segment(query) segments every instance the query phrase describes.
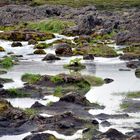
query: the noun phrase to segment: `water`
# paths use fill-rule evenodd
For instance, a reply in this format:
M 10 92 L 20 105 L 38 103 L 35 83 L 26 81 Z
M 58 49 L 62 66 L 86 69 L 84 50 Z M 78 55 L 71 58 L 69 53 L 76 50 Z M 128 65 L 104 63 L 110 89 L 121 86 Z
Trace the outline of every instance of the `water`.
M 81 74 L 85 74 L 98 76 L 104 78 L 110 78 L 114 80 L 114 82 L 98 87 L 92 87 L 90 91 L 85 95 L 87 99 L 91 102 L 96 102 L 100 104 L 105 106 L 105 109 L 101 110 L 89 110 L 89 113 L 95 115 L 100 113 L 113 114 L 122 113 L 119 106 L 125 96 L 120 96 L 120 92 L 136 91 L 140 91 L 140 79 L 135 77 L 134 70 L 128 71 L 119 71 L 119 69 L 126 69 L 125 63 L 127 62 L 119 60 L 119 58 L 109 58 L 95 57 L 95 60 L 91 61 L 90 60 L 86 61 L 81 61 L 86 65 L 86 69 L 81 71 Z M 65 57 L 61 57 L 61 61 L 51 62 L 53 63 L 41 61 L 45 55 L 27 55 L 33 53 L 34 49 L 33 50 L 33 45 L 28 45 L 27 42 L 22 42 L 23 46 L 24 47 L 12 48 L 11 45 L 12 42 L 0 40 L 0 46 L 3 46 L 7 52 L 0 53 L 0 57 L 4 56 L 9 52 L 13 52 L 17 55 L 23 55 L 18 65 L 16 65 L 9 70 L 7 74 L 0 75 L 4 78 L 11 78 L 15 81 L 11 83 L 4 84 L 4 89 L 11 88 L 23 87 L 24 83 L 21 80 L 21 76 L 25 73 L 29 73 L 44 74 L 53 75 L 61 73 L 70 73 L 69 70 L 63 68 L 63 65 L 69 63 L 70 60 L 77 57 L 82 59 L 82 56 Z M 131 118 L 125 119 L 109 119 L 108 121 L 112 124 L 111 128 L 116 128 L 124 133 L 130 131 L 134 128 L 140 127 L 136 124 L 140 119 L 140 113 L 130 113 Z M 45 100 L 41 99 L 40 100 L 36 99 L 24 98 L 6 99 L 15 107 L 28 108 L 37 101 L 45 105 L 51 101 L 55 102 L 59 100 L 59 97 L 49 96 L 44 97 Z M 47 133 L 52 133 L 59 138 L 73 140 L 81 137 L 81 131 L 76 132 L 74 136 L 66 137 L 56 132 L 51 131 L 47 131 Z M 12 139 L 21 140 L 26 134 L 16 136 L 4 136 L 0 138 L 0 140 L 5 140 Z M 55 34 L 56 38 L 55 39 L 44 41 L 47 43 L 51 43 L 56 40 L 63 38 L 73 40 L 75 37 L 67 37 Z M 55 54 L 55 50 L 53 47 L 45 50 L 47 53 L 51 53 Z M 110 127 L 104 127 L 100 126 L 99 131 L 106 131 Z M 118 46 L 112 45 L 117 49 L 123 46 Z M 41 114 L 41 115 L 49 117 L 49 114 Z

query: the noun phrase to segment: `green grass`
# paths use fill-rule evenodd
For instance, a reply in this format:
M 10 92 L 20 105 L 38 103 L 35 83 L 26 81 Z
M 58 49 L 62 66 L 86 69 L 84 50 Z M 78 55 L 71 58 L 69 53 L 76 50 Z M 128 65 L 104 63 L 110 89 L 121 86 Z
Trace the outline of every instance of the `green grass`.
M 9 89 L 7 90 L 10 96 L 13 97 L 20 97 L 18 98 L 24 97 L 28 97 L 28 94 L 24 93 L 18 89 L 14 88 Z
M 22 81 L 27 82 L 30 84 L 31 84 L 35 83 L 41 79 L 41 75 L 37 74 L 24 73 L 26 74 L 22 75 L 22 79 L 21 77 Z
M 73 7 L 81 7 L 89 5 L 96 5 L 97 8 L 102 9 L 110 9 L 117 8 L 128 7 L 126 8 L 131 7 L 139 7 L 140 5 L 140 1 L 138 0 L 32 0 L 31 4 L 34 5 L 50 4 L 57 5 L 65 5 Z
M 56 76 L 52 76 L 50 79 L 51 82 L 57 84 L 55 83 L 59 83 L 63 82 L 63 78 L 61 76 L 57 75 Z
M 83 78 L 92 86 L 100 86 L 104 84 L 104 80 L 102 78 L 93 76 L 85 75 L 83 75 Z
M 34 109 L 28 108 L 24 110 L 23 110 L 25 114 L 29 117 L 33 117 L 33 116 L 37 115 L 38 111 Z
M 13 61 L 11 57 L 8 57 L 4 58 L 4 59 L 0 61 L 0 64 L 2 68 L 6 68 L 7 69 L 13 66 L 14 62 L 13 64 Z
M 62 33 L 61 32 L 65 29 L 75 25 L 75 23 L 71 21 L 66 21 L 58 19 L 48 19 L 50 20 L 45 20 L 37 22 L 29 22 L 27 26 L 27 28 L 33 29 L 45 32 Z
M 127 95 L 128 98 L 140 98 L 140 91 L 136 92 L 129 92 Z
M 121 109 L 125 109 L 129 108 L 132 104 L 130 103 L 121 103 L 120 106 Z
M 53 95 L 57 97 L 62 97 L 63 94 L 62 93 L 63 89 L 62 86 L 57 86 L 55 89 L 54 94 Z

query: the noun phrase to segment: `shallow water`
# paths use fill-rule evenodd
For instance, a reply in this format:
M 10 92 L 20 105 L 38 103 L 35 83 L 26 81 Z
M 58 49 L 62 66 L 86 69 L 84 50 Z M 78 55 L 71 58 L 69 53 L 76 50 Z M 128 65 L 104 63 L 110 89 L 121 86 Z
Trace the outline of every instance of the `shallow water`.
M 85 95 L 87 99 L 91 102 L 96 102 L 100 104 L 105 106 L 105 109 L 101 110 L 89 110 L 89 113 L 95 115 L 101 113 L 111 114 L 122 113 L 119 106 L 125 96 L 120 96 L 120 92 L 136 91 L 140 91 L 140 79 L 135 77 L 134 70 L 128 71 L 119 71 L 119 69 L 125 69 L 125 61 L 122 61 L 117 58 L 109 58 L 95 57 L 94 61 L 81 61 L 86 65 L 86 69 L 81 71 L 81 74 L 95 75 L 104 78 L 109 78 L 114 79 L 114 82 L 97 87 L 92 87 L 90 91 Z M 6 53 L 0 53 L 0 57 L 2 57 L 8 52 L 13 52 L 18 55 L 23 55 L 18 65 L 16 65 L 9 70 L 7 74 L 0 75 L 2 76 L 0 77 L 11 78 L 15 81 L 11 83 L 4 84 L 5 89 L 9 88 L 13 88 L 22 87 L 24 83 L 21 80 L 21 76 L 25 73 L 35 73 L 53 75 L 61 73 L 70 73 L 69 70 L 63 68 L 63 65 L 69 63 L 70 60 L 76 57 L 82 58 L 82 56 L 62 57 L 61 60 L 53 62 L 44 62 L 40 60 L 46 55 L 27 55 L 32 53 L 34 49 L 32 45 L 27 45 L 27 42 L 22 42 L 24 47 L 12 48 L 11 45 L 12 42 L 6 41 L 0 41 L 0 45 L 4 47 L 6 51 Z M 112 124 L 110 128 L 115 128 L 125 133 L 126 132 L 130 131 L 134 128 L 140 127 L 134 123 L 138 122 L 140 119 L 140 113 L 134 113 L 129 115 L 132 117 L 128 119 L 109 119 L 108 121 Z M 51 96 L 47 96 L 43 98 L 47 100 L 42 100 L 26 98 L 7 99 L 12 105 L 16 107 L 27 108 L 31 106 L 36 101 L 38 101 L 44 105 L 51 101 L 55 102 L 59 100 L 59 98 Z M 5 136 L 0 138 L 0 140 L 4 140 L 11 139 L 21 140 L 23 135 L 19 136 Z M 52 132 L 59 137 L 68 140 L 74 140 L 75 137 L 81 137 L 81 135 L 75 134 L 74 137 L 66 137 L 55 132 Z M 72 37 L 67 38 L 67 37 L 56 34 L 56 38 L 45 42 L 50 43 L 61 38 L 72 39 L 74 38 Z M 53 47 L 45 50 L 48 53 L 55 53 Z M 100 126 L 100 131 L 105 131 L 110 127 L 104 127 Z M 117 49 L 123 46 L 113 46 Z M 44 115 L 49 116 L 49 114 L 41 114 Z

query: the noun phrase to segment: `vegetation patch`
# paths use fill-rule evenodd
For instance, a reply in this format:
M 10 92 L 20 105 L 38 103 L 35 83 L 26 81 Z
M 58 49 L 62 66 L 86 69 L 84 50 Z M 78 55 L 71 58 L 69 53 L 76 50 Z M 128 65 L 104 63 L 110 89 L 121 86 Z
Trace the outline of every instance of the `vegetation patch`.
M 58 19 L 52 19 L 48 20 L 44 20 L 39 22 L 29 22 L 27 26 L 27 28 L 38 30 L 44 32 L 45 32 L 60 33 L 67 28 L 68 28 L 75 25 L 76 24 L 72 21 L 66 21 Z
M 44 43 L 40 43 L 36 45 L 35 44 L 34 49 L 45 49 L 49 47 L 50 45 L 51 44 Z
M 81 70 L 86 68 L 87 67 L 80 62 L 82 60 L 80 58 L 76 58 L 72 60 L 70 60 L 69 64 L 65 64 L 64 67 L 65 68 L 72 70 L 77 70 L 75 71 Z
M 132 104 L 127 102 L 123 102 L 125 103 L 121 103 L 120 106 L 121 109 L 128 109 L 131 105 L 132 107 Z
M 129 92 L 127 95 L 128 98 L 140 98 L 140 91 L 136 92 Z
M 104 84 L 104 80 L 101 78 L 93 76 L 85 75 L 83 75 L 83 78 L 92 86 L 99 86 Z
M 23 75 L 22 74 L 22 78 L 21 78 L 23 82 L 26 82 L 30 84 L 33 84 L 40 80 L 41 80 L 42 76 L 38 74 L 34 74 L 26 73 Z
M 59 75 L 55 75 L 57 76 L 52 76 L 50 79 L 51 82 L 57 84 L 57 83 L 61 83 L 64 82 L 63 78 Z
M 9 105 L 8 102 L 0 99 L 0 113 L 4 112 L 6 110 L 10 107 L 10 103 Z
M 0 83 L 5 84 L 3 83 L 8 83 L 13 82 L 13 80 L 9 78 L 0 78 Z
M 38 111 L 34 109 L 29 108 L 25 108 L 27 109 L 23 110 L 25 114 L 29 117 L 35 117 L 33 116 L 37 115 Z
M 52 94 L 57 97 L 62 97 L 63 96 L 63 92 L 62 94 L 63 90 L 62 86 L 57 86 L 55 89 L 54 93 Z
M 0 66 L 3 68 L 7 68 L 5 69 L 12 67 L 14 65 L 13 61 L 11 57 L 7 57 L 1 60 L 0 61 Z
M 26 97 L 30 96 L 28 94 L 23 92 L 23 91 L 20 90 L 15 88 L 12 88 L 7 90 L 9 95 L 11 95 L 9 96 L 14 98 L 17 97 L 19 98 Z

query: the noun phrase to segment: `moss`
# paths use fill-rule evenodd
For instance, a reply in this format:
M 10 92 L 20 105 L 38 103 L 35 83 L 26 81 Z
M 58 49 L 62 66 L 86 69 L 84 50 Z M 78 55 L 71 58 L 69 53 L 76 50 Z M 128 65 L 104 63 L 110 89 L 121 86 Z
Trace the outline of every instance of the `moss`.
M 117 57 L 118 55 L 116 51 L 112 48 L 107 46 L 102 45 L 98 45 L 96 46 L 92 46 L 90 50 L 90 53 L 96 55 L 94 56 L 108 57 Z
M 0 46 L 0 52 L 5 52 L 5 49 L 4 48 Z
M 1 113 L 7 110 L 10 106 L 11 105 L 7 104 L 9 103 L 3 100 L 0 100 L 0 113 Z
M 44 49 L 49 47 L 51 45 L 49 44 L 44 43 L 40 43 L 36 45 L 35 44 L 34 49 Z
M 37 81 L 41 80 L 42 77 L 40 76 L 42 75 L 36 74 L 24 73 L 26 74 L 22 75 L 22 79 L 21 77 L 22 81 L 27 82 L 30 84 L 36 83 Z
M 45 50 L 41 49 L 38 49 L 34 51 L 34 54 L 42 55 L 46 54 Z
M 37 115 L 38 111 L 34 109 L 28 108 L 24 110 L 23 110 L 25 114 L 29 117 L 35 117 L 33 116 Z
M 37 22 L 31 22 L 28 24 L 28 28 L 38 30 L 43 32 L 47 32 L 60 33 L 65 29 L 71 27 L 69 26 L 73 26 L 75 25 L 74 22 L 70 21 L 66 21 L 58 19 L 51 19 L 49 20 L 45 20 Z
M 5 84 L 3 83 L 8 83 L 13 82 L 13 80 L 9 78 L 0 78 L 0 83 Z
M 78 71 L 86 68 L 86 66 L 82 64 L 81 65 L 81 61 L 80 63 L 81 59 L 77 58 L 74 59 L 69 62 L 69 64 L 65 64 L 64 67 L 65 68 L 72 70 L 74 70 Z
M 139 91 L 137 92 L 131 92 L 127 93 L 127 97 L 130 98 L 140 98 L 140 92 Z
M 55 83 L 55 84 L 64 82 L 62 77 L 59 75 L 55 75 L 57 76 L 52 76 L 50 79 L 51 82 Z
M 92 86 L 99 86 L 104 84 L 104 80 L 101 78 L 93 76 L 85 75 L 83 75 L 83 78 Z
M 62 97 L 63 95 L 62 91 L 63 93 L 63 89 L 62 86 L 57 86 L 55 89 L 54 94 L 53 95 L 57 97 Z
M 121 103 L 120 106 L 121 109 L 127 109 L 131 106 L 133 105 L 130 103 L 123 102 L 125 103 Z
M 9 68 L 13 66 L 14 65 L 13 61 L 11 57 L 7 57 L 3 59 L 0 61 L 0 66 L 3 68 Z
M 21 91 L 21 90 L 14 88 L 9 89 L 7 90 L 9 95 L 11 95 L 9 96 L 14 98 L 17 97 L 19 98 L 24 97 L 28 97 L 29 95 L 28 94 Z

